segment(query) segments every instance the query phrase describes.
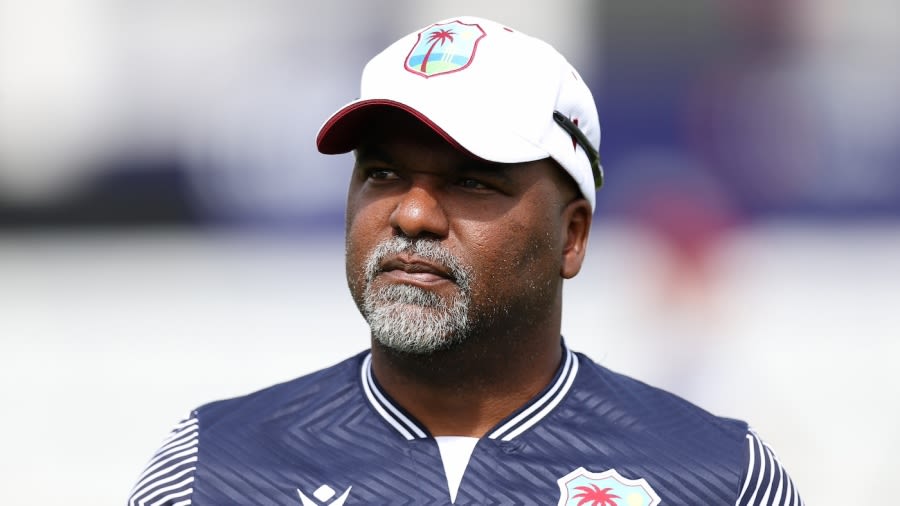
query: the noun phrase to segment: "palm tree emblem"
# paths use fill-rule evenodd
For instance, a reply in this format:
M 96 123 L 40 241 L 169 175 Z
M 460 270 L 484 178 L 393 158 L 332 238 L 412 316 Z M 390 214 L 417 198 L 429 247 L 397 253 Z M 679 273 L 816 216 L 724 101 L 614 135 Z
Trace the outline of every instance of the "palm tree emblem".
M 419 70 L 424 73 L 426 73 L 426 68 L 433 50 L 439 43 L 442 47 L 446 41 L 453 42 L 455 33 L 451 30 L 444 29 L 440 29 L 429 33 L 428 40 L 431 44 L 424 56 L 422 63 Z
M 601 473 L 588 472 L 584 467 L 580 467 L 557 480 L 560 490 L 560 498 L 558 506 L 618 506 L 622 504 L 638 504 L 642 506 L 659 506 L 662 502 L 659 496 L 644 478 L 634 479 L 625 478 L 614 469 L 610 469 Z
M 574 489 L 582 492 L 573 496 L 573 499 L 581 499 L 576 506 L 617 506 L 617 502 L 613 500 L 621 497 L 611 493 L 612 488 L 606 488 L 600 489 L 596 484 L 591 484 L 590 487 L 586 486 L 579 486 Z
M 465 69 L 473 62 L 479 41 L 486 36 L 485 31 L 477 24 L 469 24 L 457 20 L 446 23 L 432 25 L 420 31 L 404 62 L 404 67 L 407 71 L 425 78 L 456 72 Z

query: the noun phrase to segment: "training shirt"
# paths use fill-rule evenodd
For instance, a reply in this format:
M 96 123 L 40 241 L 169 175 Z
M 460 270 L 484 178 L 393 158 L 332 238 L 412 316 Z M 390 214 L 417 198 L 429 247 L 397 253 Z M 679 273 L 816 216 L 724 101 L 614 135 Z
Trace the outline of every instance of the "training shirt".
M 563 360 L 552 382 L 540 393 L 477 441 L 467 438 L 435 438 L 381 389 L 371 371 L 371 354 L 367 351 L 321 371 L 242 397 L 212 403 L 199 408 L 175 428 L 139 478 L 128 504 L 165 506 L 286 505 L 290 506 L 500 504 L 617 506 L 698 505 L 803 505 L 796 488 L 770 448 L 742 421 L 717 417 L 674 395 L 602 367 L 585 356 L 564 348 Z

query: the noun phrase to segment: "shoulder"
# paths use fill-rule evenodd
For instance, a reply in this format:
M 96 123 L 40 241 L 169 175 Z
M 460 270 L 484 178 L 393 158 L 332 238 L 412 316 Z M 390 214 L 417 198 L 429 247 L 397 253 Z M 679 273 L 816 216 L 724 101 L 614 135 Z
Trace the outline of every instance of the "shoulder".
M 746 470 L 746 436 L 749 427 L 744 421 L 718 416 L 674 394 L 598 365 L 580 354 L 578 377 L 566 402 L 567 412 L 562 417 L 568 425 L 563 430 L 577 434 L 590 455 L 599 454 L 598 461 L 608 462 L 622 472 L 629 470 L 636 477 L 646 477 L 660 487 L 664 476 L 669 475 L 670 488 L 657 491 L 671 497 L 679 497 L 688 503 L 714 503 L 733 502 L 737 496 L 740 481 Z M 691 490 L 700 486 L 706 487 L 711 495 L 699 498 L 691 496 Z M 632 462 L 630 469 L 623 466 L 622 462 Z
M 328 405 L 344 402 L 348 395 L 357 394 L 362 361 L 368 351 L 358 354 L 334 365 L 300 377 L 242 396 L 213 402 L 202 406 L 194 411 L 203 432 L 215 429 L 221 425 L 239 424 L 244 425 L 269 420 L 287 412 L 309 412 L 324 408 Z
M 664 435 L 704 439 L 711 439 L 736 449 L 743 446 L 749 425 L 741 420 L 716 415 L 697 405 L 675 394 L 599 365 L 586 356 L 579 353 L 579 386 L 573 393 L 581 398 L 582 402 L 592 402 L 605 411 L 617 413 L 624 417 L 632 427 Z
M 664 463 L 669 471 L 676 470 L 681 479 L 710 487 L 716 482 L 721 495 L 738 506 L 799 506 L 803 504 L 798 491 L 772 449 L 743 421 L 716 415 L 672 393 L 608 369 L 579 354 L 579 386 L 572 391 L 576 404 L 591 407 L 588 411 L 603 434 L 612 434 L 618 444 L 637 452 L 653 456 L 657 465 Z M 701 469 L 703 477 L 693 477 Z
M 156 504 L 163 506 L 186 506 L 191 504 L 195 495 L 196 479 L 210 463 L 216 460 L 216 448 L 229 447 L 233 449 L 248 441 L 259 440 L 261 433 L 279 431 L 279 421 L 289 418 L 294 422 L 348 401 L 348 397 L 359 394 L 360 375 L 362 361 L 367 352 L 363 352 L 333 366 L 242 396 L 210 403 L 200 407 L 175 426 L 154 454 L 130 494 L 129 505 Z
M 736 506 L 803 506 L 803 501 L 793 481 L 771 447 L 766 444 L 753 430 L 749 430 L 746 436 L 746 448 L 747 464 Z
M 189 505 L 198 458 L 198 426 L 196 418 L 192 415 L 175 426 L 152 457 L 132 490 L 127 505 L 132 506 L 147 504 L 172 505 Z

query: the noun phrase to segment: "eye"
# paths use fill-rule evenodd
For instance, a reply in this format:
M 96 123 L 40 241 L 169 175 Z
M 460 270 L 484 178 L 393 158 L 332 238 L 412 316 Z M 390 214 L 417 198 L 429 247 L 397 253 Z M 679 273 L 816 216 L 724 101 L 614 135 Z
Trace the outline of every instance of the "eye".
M 458 185 L 462 187 L 467 189 L 484 190 L 490 189 L 490 187 L 484 183 L 476 179 L 470 178 L 463 178 L 458 181 Z
M 378 181 L 397 180 L 398 176 L 395 171 L 389 169 L 381 168 L 374 168 L 366 170 L 365 174 L 367 179 Z

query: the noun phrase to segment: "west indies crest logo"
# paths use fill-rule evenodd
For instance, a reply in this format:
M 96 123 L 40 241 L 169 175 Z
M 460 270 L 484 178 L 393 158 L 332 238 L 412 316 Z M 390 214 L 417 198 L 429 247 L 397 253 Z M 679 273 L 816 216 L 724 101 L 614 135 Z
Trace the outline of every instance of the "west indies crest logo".
M 660 504 L 661 500 L 645 479 L 632 480 L 623 477 L 614 469 L 599 473 L 592 473 L 581 467 L 571 472 L 558 480 L 561 495 L 558 506 L 656 506 Z
M 474 58 L 478 43 L 486 35 L 483 29 L 477 24 L 467 24 L 457 21 L 433 25 L 425 29 L 418 34 L 418 40 L 411 50 L 405 61 L 405 69 L 426 78 L 461 70 L 467 67 Z

